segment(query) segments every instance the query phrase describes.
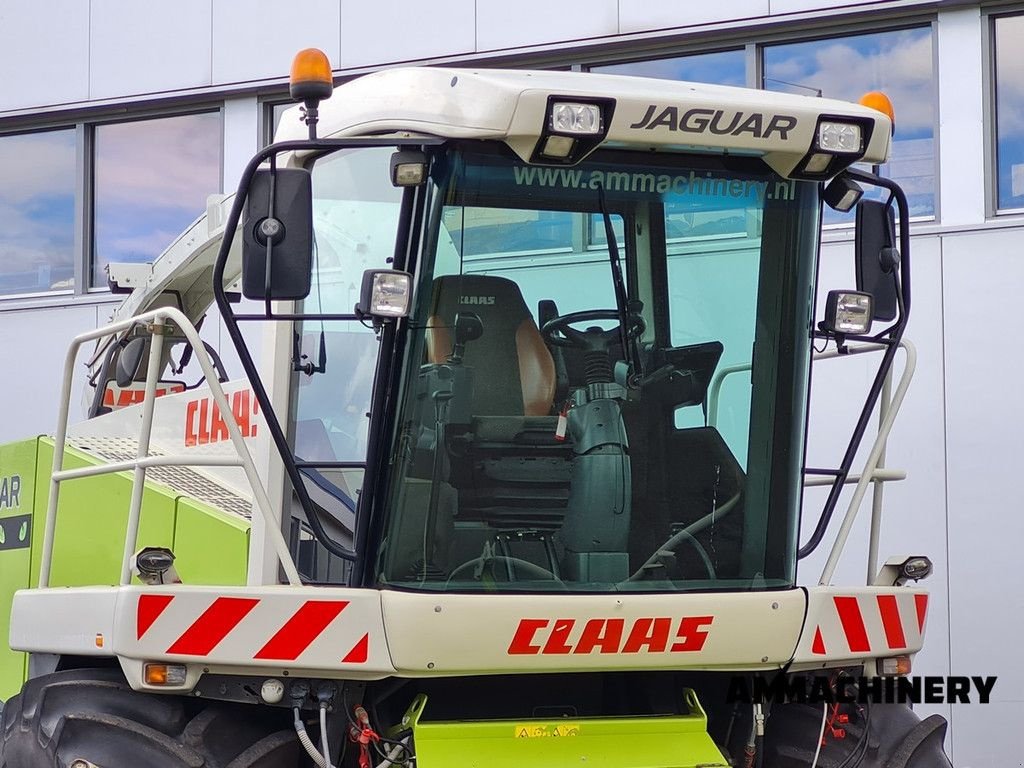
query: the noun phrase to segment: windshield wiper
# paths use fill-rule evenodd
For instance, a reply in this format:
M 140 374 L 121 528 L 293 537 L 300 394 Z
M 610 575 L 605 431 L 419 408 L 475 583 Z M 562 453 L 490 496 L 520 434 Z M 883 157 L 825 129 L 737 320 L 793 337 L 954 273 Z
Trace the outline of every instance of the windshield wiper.
M 626 382 L 643 375 L 642 366 L 637 339 L 631 340 L 629 332 L 630 324 L 630 314 L 634 311 L 639 311 L 639 308 L 631 307 L 622 273 L 617 242 L 606 200 L 603 185 L 597 187 L 599 208 L 603 219 L 608 247 L 608 251 L 617 309 L 619 317 L 619 332 L 624 355 L 628 361 L 630 370 Z

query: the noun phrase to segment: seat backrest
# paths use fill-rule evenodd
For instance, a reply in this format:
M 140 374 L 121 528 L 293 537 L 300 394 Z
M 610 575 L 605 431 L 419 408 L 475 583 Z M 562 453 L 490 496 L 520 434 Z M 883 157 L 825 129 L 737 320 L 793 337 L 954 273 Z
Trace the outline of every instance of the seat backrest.
M 452 351 L 455 315 L 460 312 L 474 312 L 479 316 L 483 329 L 482 337 L 465 345 L 464 364 L 473 368 L 474 384 L 472 414 L 477 416 L 498 415 L 545 416 L 551 412 L 555 386 L 554 363 L 516 283 L 506 278 L 486 275 L 453 275 L 435 278 L 426 339 L 428 363 L 444 363 Z

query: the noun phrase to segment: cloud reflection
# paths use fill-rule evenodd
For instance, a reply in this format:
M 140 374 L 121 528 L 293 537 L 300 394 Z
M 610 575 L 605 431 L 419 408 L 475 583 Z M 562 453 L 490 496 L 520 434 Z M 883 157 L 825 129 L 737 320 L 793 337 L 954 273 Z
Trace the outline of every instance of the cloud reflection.
M 105 285 L 105 267 L 108 262 L 149 262 L 156 258 L 175 236 L 204 211 L 207 195 L 221 191 L 221 115 L 215 112 L 97 126 L 95 144 L 95 261 L 92 280 L 94 285 Z
M 910 29 L 770 46 L 764 50 L 765 85 L 769 89 L 804 94 L 817 91 L 824 97 L 856 102 L 865 92 L 882 89 L 890 98 L 894 107 L 896 127 L 890 161 L 882 173 L 899 181 L 907 193 L 912 216 L 934 215 L 935 185 L 934 173 L 935 89 L 931 27 Z M 826 221 L 852 221 L 852 217 L 826 211 Z
M 998 17 L 995 23 L 997 145 L 999 208 L 1024 208 L 1024 46 L 1020 45 L 1024 37 L 1024 16 Z
M 745 52 L 740 50 L 718 52 L 591 67 L 590 71 L 597 73 L 638 76 L 735 86 L 744 86 L 746 82 Z
M 4 182 L 0 187 L 0 282 L 0 294 L 28 293 L 49 290 L 54 287 L 70 287 L 73 271 L 75 164 L 75 134 L 72 129 L 0 137 L 0 168 L 4 169 Z

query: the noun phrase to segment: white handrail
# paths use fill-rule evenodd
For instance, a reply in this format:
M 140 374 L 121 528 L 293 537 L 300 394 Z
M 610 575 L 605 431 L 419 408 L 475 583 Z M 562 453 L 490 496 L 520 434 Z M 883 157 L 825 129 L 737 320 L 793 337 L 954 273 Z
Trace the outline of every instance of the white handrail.
M 906 355 L 904 369 L 891 400 L 885 403 L 880 411 L 882 415 L 877 435 L 859 479 L 819 581 L 819 585 L 827 585 L 831 580 L 857 515 L 862 500 L 884 454 L 886 443 L 915 371 L 917 356 L 916 349 L 910 341 L 904 340 L 899 343 Z M 881 511 L 879 498 L 879 506 L 872 510 L 872 538 L 869 548 L 869 562 L 877 562 L 878 537 Z M 869 585 L 873 580 L 873 574 L 869 572 L 867 581 Z
M 149 456 L 156 385 L 159 376 L 164 334 L 169 321 L 181 331 L 193 349 L 215 402 L 223 414 L 233 413 L 197 329 L 181 311 L 173 307 L 164 307 L 75 336 L 66 354 L 49 492 L 42 547 L 39 584 L 41 589 L 49 586 L 60 482 L 67 480 L 129 470 L 134 471 L 120 583 L 127 586 L 131 578 L 131 560 L 136 548 L 146 471 L 149 466 L 241 466 L 253 491 L 254 505 L 262 518 L 281 566 L 290 585 L 300 585 L 301 580 L 276 516 L 236 420 L 232 417 L 224 420 L 236 457 L 186 456 Z M 63 466 L 69 416 L 73 373 L 78 351 L 82 344 L 126 330 L 137 324 L 147 325 L 152 335 L 145 385 L 141 424 L 136 458 L 93 467 L 65 470 Z

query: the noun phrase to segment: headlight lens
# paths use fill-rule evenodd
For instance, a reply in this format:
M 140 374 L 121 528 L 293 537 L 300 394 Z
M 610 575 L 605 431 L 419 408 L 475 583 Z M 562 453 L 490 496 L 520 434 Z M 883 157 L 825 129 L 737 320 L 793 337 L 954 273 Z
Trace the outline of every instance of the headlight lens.
M 560 133 L 587 135 L 599 134 L 602 129 L 601 111 L 598 105 L 566 102 L 556 102 L 552 104 L 549 125 L 551 130 Z
M 822 121 L 818 127 L 818 145 L 819 149 L 830 152 L 843 153 L 860 153 L 862 149 L 862 130 L 861 125 L 831 121 Z

